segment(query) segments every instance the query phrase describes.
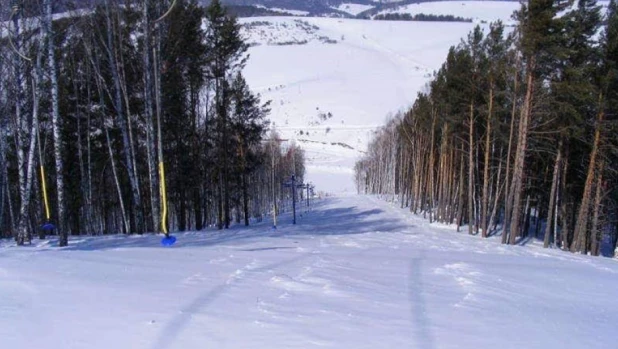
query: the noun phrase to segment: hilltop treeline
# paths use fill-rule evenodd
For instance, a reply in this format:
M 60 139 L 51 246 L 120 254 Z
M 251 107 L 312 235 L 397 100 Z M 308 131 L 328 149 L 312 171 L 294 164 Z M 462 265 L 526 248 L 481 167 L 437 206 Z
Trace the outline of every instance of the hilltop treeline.
M 0 231 L 2 237 L 15 236 L 19 244 L 29 243 L 33 234 L 45 235 L 40 225 L 50 220 L 60 235 L 60 245 L 66 245 L 68 234 L 89 234 L 158 232 L 164 230 L 199 230 L 209 226 L 228 228 L 233 221 L 249 224 L 250 219 L 260 219 L 291 193 L 280 184 L 293 173 L 302 181 L 305 157 L 299 147 L 284 142 L 273 132 L 267 134 L 269 105 L 249 89 L 242 72 L 248 59 L 247 46 L 240 34 L 240 24 L 215 0 L 206 9 L 193 1 L 182 0 L 166 3 L 148 0 L 123 4 L 105 0 L 89 12 L 68 13 L 61 19 L 51 21 L 52 1 L 43 1 L 43 10 L 33 11 L 39 2 L 25 0 L 11 12 L 10 35 L 0 38 Z M 29 16 L 43 12 L 45 16 Z
M 443 15 L 425 14 L 421 13 L 413 15 L 406 13 L 389 13 L 387 14 L 379 14 L 374 17 L 375 20 L 381 20 L 404 21 L 424 21 L 447 22 L 472 22 L 472 19 L 466 18 L 450 15 Z
M 508 35 L 502 22 L 492 23 L 487 33 L 477 26 L 461 44 L 451 48 L 442 66 L 424 92 L 419 94 L 412 108 L 392 121 L 376 134 L 365 157 L 355 165 L 358 191 L 382 195 L 398 201 L 415 213 L 422 213 L 431 221 L 467 226 L 468 233 L 486 237 L 500 232 L 504 244 L 516 244 L 531 238 L 543 238 L 545 247 L 556 246 L 573 252 L 610 254 L 615 246 L 618 221 L 618 85 L 618 20 L 615 0 L 611 0 L 605 18 L 594 0 L 580 0 L 574 7 L 570 1 L 534 0 L 523 5 L 514 15 L 519 24 Z M 601 251 L 602 245 L 610 250 Z
M 282 12 L 275 11 L 260 7 L 247 5 L 232 5 L 227 7 L 226 6 L 228 14 L 238 17 L 247 17 L 270 16 L 286 16 L 290 14 Z

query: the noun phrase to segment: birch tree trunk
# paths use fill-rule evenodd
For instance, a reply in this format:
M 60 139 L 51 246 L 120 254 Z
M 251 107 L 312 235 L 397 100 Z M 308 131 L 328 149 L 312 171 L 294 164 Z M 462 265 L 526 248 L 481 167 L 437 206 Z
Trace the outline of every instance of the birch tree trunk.
M 52 28 L 52 7 L 51 0 L 45 0 L 46 20 L 45 19 L 46 34 L 48 41 L 48 71 L 51 82 L 52 125 L 53 130 L 54 150 L 56 177 L 57 205 L 57 216 L 56 227 L 59 237 L 59 246 L 68 246 L 68 233 L 65 221 L 64 180 L 64 169 L 61 130 L 62 126 L 59 114 L 58 87 L 58 82 L 56 70 L 55 51 L 54 34 Z
M 39 126 L 40 90 L 40 83 L 42 76 L 42 59 L 44 43 L 43 36 L 40 36 L 33 76 L 32 97 L 32 120 L 29 132 L 29 143 L 27 159 L 25 167 L 22 171 L 24 176 L 23 185 L 20 189 L 21 202 L 18 221 L 17 242 L 18 245 L 23 245 L 26 243 L 30 243 L 32 238 L 30 230 L 28 227 L 29 223 L 29 211 L 33 180 L 35 169 L 35 156 L 37 144 L 37 135 Z M 22 128 L 20 132 L 26 127 L 26 120 L 20 120 Z
M 35 162 L 36 138 L 36 133 L 38 129 L 39 85 L 41 74 L 42 42 L 39 43 L 33 76 L 33 97 L 32 122 L 28 126 L 28 121 L 23 112 L 25 99 L 23 81 L 23 57 L 20 56 L 21 42 L 19 20 L 20 10 L 15 12 L 13 19 L 15 28 L 15 52 L 14 57 L 17 99 L 15 112 L 17 129 L 17 149 L 20 199 L 21 199 L 17 226 L 15 230 L 16 236 L 16 241 L 18 245 L 23 245 L 32 241 L 31 233 L 29 227 L 29 219 L 28 210 L 30 206 L 31 193 Z M 24 146 L 28 143 L 28 147 Z

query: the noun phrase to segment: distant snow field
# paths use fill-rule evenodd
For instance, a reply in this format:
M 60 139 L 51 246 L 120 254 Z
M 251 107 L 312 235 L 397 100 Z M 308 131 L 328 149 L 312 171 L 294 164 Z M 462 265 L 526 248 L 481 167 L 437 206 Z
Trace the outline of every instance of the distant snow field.
M 401 6 L 395 9 L 391 9 L 380 12 L 381 14 L 390 13 L 407 13 L 412 15 L 421 14 L 419 13 L 438 15 L 452 15 L 457 17 L 470 18 L 477 22 L 483 21 L 488 22 L 499 20 L 506 24 L 515 24 L 511 17 L 513 11 L 518 10 L 521 6 L 518 1 L 440 1 L 438 2 L 426 2 Z
M 422 91 L 443 62 L 450 46 L 458 44 L 474 27 L 474 23 L 438 22 L 404 22 L 325 18 L 260 17 L 240 19 L 245 26 L 244 34 L 252 46 L 249 51 L 251 57 L 244 72 L 252 89 L 261 94 L 263 100 L 272 100 L 270 119 L 283 138 L 295 141 L 305 149 L 307 157 L 307 179 L 315 184 L 318 189 L 339 193 L 354 193 L 353 168 L 355 161 L 364 154 L 373 132 L 399 111 L 404 111 L 412 105 L 418 92 Z M 465 6 L 458 2 L 424 4 L 422 6 L 453 6 L 464 7 L 468 10 L 465 15 L 494 20 L 507 18 L 520 4 L 509 2 L 465 2 Z M 488 24 L 481 24 L 487 32 Z

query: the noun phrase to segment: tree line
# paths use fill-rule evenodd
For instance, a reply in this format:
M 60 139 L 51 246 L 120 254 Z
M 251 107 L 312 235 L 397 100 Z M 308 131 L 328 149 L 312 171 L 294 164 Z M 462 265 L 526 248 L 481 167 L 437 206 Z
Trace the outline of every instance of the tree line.
M 412 15 L 408 13 L 388 13 L 386 14 L 379 14 L 374 17 L 374 20 L 381 20 L 404 21 L 422 21 L 445 22 L 472 22 L 472 19 L 468 18 L 464 18 L 459 16 L 449 15 L 439 15 L 419 13 L 419 14 Z
M 518 244 L 534 238 L 543 238 L 544 247 L 555 246 L 567 251 L 594 254 L 613 254 L 618 226 L 618 137 L 618 20 L 615 0 L 610 1 L 605 16 L 594 0 L 565 1 L 547 0 L 530 0 L 514 13 L 517 24 L 510 33 L 501 22 L 492 23 L 486 33 L 478 25 L 459 45 L 451 47 L 444 63 L 410 109 L 392 120 L 377 132 L 369 146 L 367 155 L 355 165 L 356 181 L 360 192 L 382 195 L 433 221 L 466 226 L 468 233 L 484 237 L 501 232 L 502 244 Z M 600 251 L 603 238 L 610 251 Z
M 304 155 L 299 146 L 281 139 L 266 119 L 270 102 L 264 102 L 249 87 L 242 73 L 249 57 L 239 24 L 217 0 L 204 8 L 193 0 L 154 1 L 148 0 L 123 2 L 104 0 L 89 10 L 69 11 L 54 17 L 53 0 L 35 1 L 26 0 L 2 1 L 0 52 L 0 237 L 14 237 L 19 245 L 29 243 L 34 235 L 45 238 L 44 223 L 51 223 L 59 237 L 59 246 L 67 245 L 70 234 L 140 233 L 170 230 L 200 230 L 206 227 L 228 228 L 233 222 L 248 224 L 269 214 L 292 194 L 281 185 L 292 173 L 302 181 L 304 174 Z M 70 8 L 68 1 L 62 8 Z

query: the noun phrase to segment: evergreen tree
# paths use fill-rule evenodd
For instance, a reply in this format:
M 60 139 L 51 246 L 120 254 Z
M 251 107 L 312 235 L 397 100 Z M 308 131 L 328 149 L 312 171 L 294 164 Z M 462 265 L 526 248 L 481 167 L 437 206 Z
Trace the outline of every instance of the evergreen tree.
M 240 32 L 241 28 L 236 19 L 227 15 L 219 0 L 213 0 L 206 10 L 208 23 L 206 35 L 206 41 L 208 56 L 207 76 L 214 81 L 214 106 L 215 116 L 212 122 L 212 132 L 215 138 L 216 170 L 218 189 L 217 199 L 218 215 L 218 225 L 220 229 L 229 227 L 231 218 L 230 214 L 231 206 L 231 184 L 230 161 L 232 148 L 230 142 L 231 135 L 230 131 L 229 108 L 231 93 L 231 81 L 236 73 L 243 68 L 248 58 L 246 54 L 249 45 L 243 41 Z
M 601 87 L 601 91 L 606 94 L 607 119 L 606 130 L 609 135 L 618 133 L 618 7 L 615 0 L 611 0 L 609 3 L 605 20 L 606 26 L 602 36 L 601 44 L 602 52 L 602 72 Z M 618 160 L 618 139 L 615 137 L 608 137 L 608 146 L 604 153 L 606 160 L 608 176 L 606 180 L 601 183 L 601 187 L 608 190 L 604 210 L 606 214 L 606 219 L 605 226 L 614 233 L 612 237 L 614 255 L 618 255 L 618 224 L 616 224 L 618 213 L 618 189 L 616 176 Z M 612 220 L 614 225 L 613 229 L 611 228 Z
M 586 107 L 588 124 L 593 126 L 589 140 L 591 147 L 587 165 L 585 182 L 574 233 L 571 251 L 585 253 L 591 250 L 594 255 L 598 254 L 600 232 L 598 219 L 601 200 L 600 194 L 604 185 L 605 159 L 608 154 L 601 153 L 607 144 L 606 124 L 608 120 L 606 115 L 610 115 L 610 120 L 615 117 L 608 100 L 615 101 L 616 73 L 616 63 L 618 58 L 615 56 L 616 38 L 615 2 L 611 1 L 608 9 L 607 26 L 602 38 L 601 53 L 601 64 L 589 64 L 593 69 L 597 67 L 597 77 L 598 91 L 592 89 L 592 95 L 597 99 L 596 103 L 591 100 Z M 587 1 L 581 0 L 575 16 L 581 29 L 577 32 L 582 32 L 580 42 L 593 37 L 596 33 L 599 20 L 599 10 L 594 1 Z M 595 187 L 597 194 L 597 199 L 593 198 Z
M 522 214 L 521 203 L 524 190 L 525 164 L 526 155 L 528 151 L 528 136 L 530 125 L 534 122 L 533 118 L 536 114 L 534 110 L 536 100 L 535 95 L 544 78 L 550 73 L 552 65 L 561 53 L 560 37 L 562 33 L 563 21 L 556 19 L 557 13 L 565 8 L 569 3 L 552 0 L 532 0 L 527 5 L 522 3 L 522 9 L 515 15 L 519 21 L 519 28 L 520 36 L 518 45 L 525 62 L 525 76 L 526 91 L 519 118 L 519 123 L 513 168 L 512 179 L 508 193 L 506 212 L 506 225 L 505 233 L 509 234 L 508 242 L 513 245 L 521 233 L 521 218 Z
M 261 164 L 256 150 L 269 123 L 264 119 L 270 110 L 268 108 L 270 101 L 262 104 L 259 97 L 251 92 L 246 82 L 241 73 L 237 73 L 231 87 L 233 92 L 231 100 L 232 104 L 231 125 L 231 134 L 237 150 L 235 158 L 235 171 L 237 175 L 241 194 L 244 220 L 245 225 L 249 225 L 249 203 L 250 197 L 249 188 L 251 179 L 250 174 Z
M 194 193 L 200 193 L 201 183 L 192 179 L 201 177 L 204 147 L 203 142 L 208 135 L 204 134 L 204 117 L 198 110 L 200 92 L 206 88 L 206 78 L 205 74 L 207 49 L 204 41 L 205 33 L 201 27 L 202 21 L 205 16 L 205 10 L 194 3 L 186 3 L 182 0 L 168 18 L 169 24 L 163 34 L 161 51 L 162 71 L 162 90 L 166 92 L 162 96 L 163 112 L 163 127 L 166 131 L 163 138 L 164 157 L 168 160 L 170 173 L 167 177 L 169 193 L 177 214 L 178 229 L 182 231 L 189 229 L 192 222 L 201 222 L 201 217 L 190 219 L 190 211 L 199 216 L 200 210 L 195 211 L 194 206 L 200 204 L 201 198 Z
M 599 8 L 594 0 L 581 0 L 574 9 L 564 16 L 565 31 L 562 40 L 563 51 L 556 61 L 556 68 L 553 74 L 550 99 L 555 120 L 552 124 L 552 128 L 559 131 L 554 143 L 560 146 L 556 151 L 556 160 L 554 161 L 553 182 L 558 181 L 559 168 L 562 162 L 568 162 L 570 168 L 577 170 L 573 175 L 583 172 L 578 166 L 582 161 L 583 149 L 588 148 L 587 144 L 581 142 L 586 132 L 586 125 L 590 120 L 594 120 L 596 107 L 590 108 L 597 104 L 598 94 L 594 79 L 595 71 L 598 61 L 598 45 L 595 38 L 600 25 L 600 19 Z M 550 229 L 555 222 L 548 221 L 545 240 L 547 245 L 551 236 Z M 549 213 L 553 215 L 555 198 L 551 197 L 550 202 Z M 565 160 L 563 146 L 570 148 L 569 157 Z M 569 243 L 568 239 L 562 239 L 563 247 L 568 249 Z M 565 232 L 563 236 L 568 237 L 570 232 Z M 574 188 L 571 193 L 580 192 Z

